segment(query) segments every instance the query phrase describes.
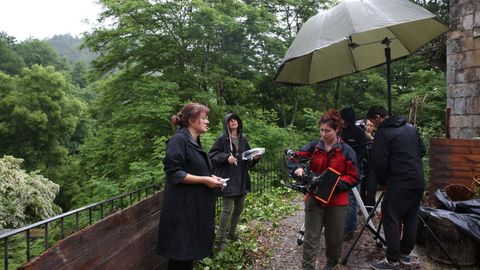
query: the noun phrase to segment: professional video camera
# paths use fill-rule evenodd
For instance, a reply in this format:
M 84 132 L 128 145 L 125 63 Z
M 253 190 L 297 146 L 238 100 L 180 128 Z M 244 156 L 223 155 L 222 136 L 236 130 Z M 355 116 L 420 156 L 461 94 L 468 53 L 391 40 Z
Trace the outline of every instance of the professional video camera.
M 317 199 L 327 204 L 334 193 L 336 187 L 339 181 L 340 177 L 340 173 L 333 168 L 329 167 L 323 172 L 319 174 L 311 170 L 310 165 L 310 159 L 296 155 L 295 152 L 290 149 L 286 149 L 285 153 L 289 158 L 297 160 L 300 166 L 304 171 L 304 176 L 298 176 L 293 173 L 295 172 L 290 172 L 290 175 L 295 179 L 294 183 L 287 184 L 286 186 L 290 188 L 303 193 L 313 195 Z
M 319 183 L 322 176 L 314 172 L 310 168 L 310 158 L 307 158 L 296 155 L 292 149 L 289 148 L 285 150 L 285 154 L 288 158 L 293 159 L 297 161 L 304 172 L 303 176 L 294 175 L 296 174 L 292 171 L 289 171 L 288 174 L 296 181 L 291 183 L 285 184 L 285 186 L 299 192 L 304 193 L 302 194 L 312 193 L 315 186 Z

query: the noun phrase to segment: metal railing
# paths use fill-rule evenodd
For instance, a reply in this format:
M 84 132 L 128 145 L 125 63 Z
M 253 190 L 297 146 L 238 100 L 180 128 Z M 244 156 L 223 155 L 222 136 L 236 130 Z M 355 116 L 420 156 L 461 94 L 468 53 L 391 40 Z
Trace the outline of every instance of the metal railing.
M 144 199 L 158 190 L 163 187 L 163 183 L 155 184 L 110 198 L 103 201 L 91 204 L 56 216 L 24 227 L 6 232 L 0 234 L 0 241 L 3 240 L 3 265 L 5 270 L 9 270 L 9 241 L 19 242 L 23 240 L 14 238 L 23 233 L 25 234 L 25 259 L 13 258 L 17 260 L 19 265 L 38 255 L 31 253 L 32 243 L 31 239 L 43 238 L 43 247 L 40 253 L 47 249 L 56 242 L 76 232 L 85 227 L 93 224 L 94 220 L 98 221 L 104 218 L 141 200 L 143 191 L 145 195 Z M 250 170 L 251 182 L 251 191 L 255 193 L 261 193 L 265 191 L 281 185 L 280 179 L 285 179 L 286 175 L 284 155 L 279 153 L 266 153 L 262 160 L 254 168 Z M 70 233 L 66 233 L 65 224 L 65 220 L 69 217 L 74 217 L 72 224 L 74 228 Z M 216 205 L 216 211 L 217 219 L 221 212 L 222 200 L 217 200 Z M 88 217 L 82 219 L 81 214 L 88 211 Z M 52 237 L 52 231 L 57 231 L 57 238 Z M 37 228 L 41 229 L 43 235 L 39 237 Z M 59 224 L 54 224 L 54 222 L 59 222 Z M 36 234 L 31 233 L 35 230 Z M 85 224 L 81 224 L 83 220 Z
M 152 195 L 162 187 L 162 184 L 154 184 L 126 193 L 95 203 L 52 217 L 21 228 L 8 231 L 0 234 L 0 240 L 3 240 L 3 249 L 4 253 L 3 260 L 3 265 L 5 270 L 9 270 L 9 243 L 13 238 L 16 242 L 15 236 L 25 233 L 25 247 L 26 253 L 24 262 L 32 258 L 31 250 L 32 238 L 32 231 L 40 227 L 43 232 L 43 246 L 43 250 L 49 249 L 49 242 L 52 241 L 56 242 L 75 232 L 93 223 L 95 217 L 100 220 L 118 211 L 134 204 L 142 199 L 142 194 L 145 194 L 144 198 Z M 66 236 L 65 222 L 66 218 L 74 216 L 74 229 Z M 81 226 L 81 214 L 88 212 L 88 222 L 85 221 L 85 226 Z M 57 239 L 51 238 L 51 232 L 56 229 L 60 231 Z M 59 222 L 56 228 L 54 222 Z

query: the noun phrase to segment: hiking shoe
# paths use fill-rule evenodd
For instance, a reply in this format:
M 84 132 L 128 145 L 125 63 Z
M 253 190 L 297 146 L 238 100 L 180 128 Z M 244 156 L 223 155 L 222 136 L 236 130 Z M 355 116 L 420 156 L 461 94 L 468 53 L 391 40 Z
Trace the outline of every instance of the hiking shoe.
M 391 262 L 386 258 L 383 259 L 375 263 L 370 264 L 370 268 L 377 270 L 398 270 L 400 269 L 400 265 L 399 262 Z
M 410 265 L 411 263 L 411 259 L 410 255 L 406 255 L 402 254 L 401 255 L 399 259 L 400 263 L 403 265 Z

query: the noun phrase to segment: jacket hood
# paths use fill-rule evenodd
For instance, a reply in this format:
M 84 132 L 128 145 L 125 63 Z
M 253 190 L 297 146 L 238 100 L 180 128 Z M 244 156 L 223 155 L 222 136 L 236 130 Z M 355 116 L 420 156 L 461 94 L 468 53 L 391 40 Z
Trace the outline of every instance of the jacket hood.
M 407 122 L 404 116 L 396 116 L 394 115 L 387 118 L 383 121 L 379 127 L 379 128 L 388 127 L 399 127 L 405 125 Z
M 224 116 L 223 125 L 223 130 L 224 134 L 228 136 L 230 135 L 230 131 L 228 128 L 228 120 L 232 118 L 234 118 L 237 120 L 238 124 L 238 132 L 239 136 L 241 136 L 243 129 L 243 125 L 242 121 L 238 115 L 234 113 L 229 113 Z
M 237 114 L 233 113 L 229 113 L 224 116 L 223 129 L 224 134 L 228 139 L 230 146 L 230 151 L 233 151 L 233 145 L 231 136 L 231 132 L 229 128 L 228 127 L 228 120 L 232 118 L 234 118 L 236 119 L 238 123 L 238 127 L 237 131 L 239 139 L 241 136 L 242 138 L 243 124 L 240 118 Z
M 349 126 L 355 125 L 356 117 L 354 110 L 351 108 L 345 108 L 341 110 L 340 113 L 342 119 L 349 123 Z

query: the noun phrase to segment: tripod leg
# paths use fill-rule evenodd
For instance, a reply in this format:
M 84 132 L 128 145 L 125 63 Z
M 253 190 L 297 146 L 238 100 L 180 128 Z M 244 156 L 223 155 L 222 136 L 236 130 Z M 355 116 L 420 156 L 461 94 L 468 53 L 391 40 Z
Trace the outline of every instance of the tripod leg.
M 304 238 L 305 227 L 305 223 L 303 223 L 299 231 L 298 230 L 299 235 L 297 239 L 297 243 L 299 246 L 303 244 Z
M 360 231 L 355 240 L 349 249 L 344 258 L 343 257 L 340 263 L 344 266 L 347 262 L 350 255 L 358 241 L 365 229 L 369 224 L 375 213 L 376 208 L 377 208 L 381 201 L 384 195 L 384 193 L 382 193 L 376 203 L 373 209 L 369 214 L 367 218 Z M 380 237 L 377 231 L 376 234 L 379 238 Z

